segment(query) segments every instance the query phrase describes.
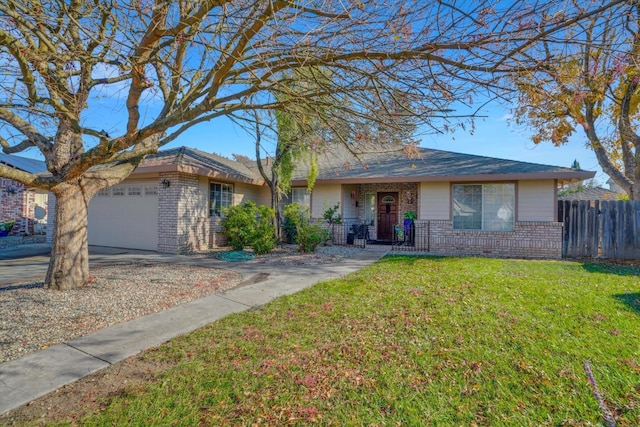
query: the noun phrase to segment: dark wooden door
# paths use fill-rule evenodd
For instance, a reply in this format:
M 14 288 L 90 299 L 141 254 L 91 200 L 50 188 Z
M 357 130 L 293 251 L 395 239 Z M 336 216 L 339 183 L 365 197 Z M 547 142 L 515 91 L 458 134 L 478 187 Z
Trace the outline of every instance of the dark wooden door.
M 386 241 L 391 241 L 393 236 L 393 227 L 398 221 L 398 203 L 397 205 L 398 197 L 398 192 L 388 192 L 386 193 L 378 193 L 378 217 L 377 240 Z

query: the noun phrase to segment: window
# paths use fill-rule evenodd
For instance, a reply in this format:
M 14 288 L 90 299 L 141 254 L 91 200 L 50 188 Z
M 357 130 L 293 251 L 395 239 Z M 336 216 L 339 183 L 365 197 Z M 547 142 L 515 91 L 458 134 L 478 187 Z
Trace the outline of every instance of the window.
M 105 188 L 98 191 L 97 196 L 102 197 L 108 197 L 110 193 L 110 189 L 109 188 Z
M 123 186 L 112 187 L 112 195 L 115 196 L 125 196 L 125 187 Z
M 210 216 L 223 217 L 223 208 L 228 208 L 232 206 L 233 188 L 233 184 L 213 183 L 210 183 L 210 197 L 209 201 L 210 211 Z
M 375 202 L 375 194 L 366 194 L 365 197 L 364 216 L 365 214 L 365 224 L 370 225 L 374 224 L 375 213 L 376 209 Z
M 128 192 L 128 196 L 141 196 L 142 194 L 142 188 L 139 186 L 129 186 L 127 190 Z
M 383 198 L 381 203 L 384 204 L 388 204 L 395 203 L 395 198 L 389 195 L 388 195 Z
M 470 185 L 453 185 L 453 229 L 467 229 L 493 231 L 513 231 L 514 225 L 515 184 L 474 184 Z
M 310 207 L 310 193 L 307 188 L 292 188 L 291 193 L 291 203 L 297 203 L 302 206 Z
M 145 186 L 144 189 L 144 195 L 147 196 L 157 196 L 158 194 L 158 187 L 156 186 Z

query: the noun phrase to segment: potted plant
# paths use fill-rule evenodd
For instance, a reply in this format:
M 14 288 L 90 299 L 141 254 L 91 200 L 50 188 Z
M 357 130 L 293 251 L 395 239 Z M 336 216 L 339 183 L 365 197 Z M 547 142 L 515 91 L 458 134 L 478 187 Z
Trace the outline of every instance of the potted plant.
M 407 228 L 407 227 L 411 225 L 417 217 L 416 213 L 412 211 L 409 211 L 404 213 L 404 227 L 406 232 Z
M 8 236 L 9 233 L 12 229 L 15 224 L 16 221 L 5 221 L 7 222 L 0 223 L 0 237 Z
M 403 223 L 404 233 L 411 241 L 412 239 L 412 234 L 411 232 L 414 224 L 414 220 L 418 218 L 416 213 L 412 211 L 409 211 L 404 213 L 404 219 Z

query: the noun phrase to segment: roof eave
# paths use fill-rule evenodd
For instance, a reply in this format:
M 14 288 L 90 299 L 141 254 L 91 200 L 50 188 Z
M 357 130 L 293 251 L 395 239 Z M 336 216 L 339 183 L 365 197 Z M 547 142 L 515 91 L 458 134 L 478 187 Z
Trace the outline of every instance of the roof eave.
M 566 183 L 573 182 L 578 182 L 595 177 L 595 172 L 589 171 L 568 171 L 566 172 L 549 172 L 527 173 L 503 174 L 483 174 L 461 175 L 418 176 L 382 177 L 384 176 L 370 177 L 351 177 L 319 178 L 314 182 L 317 184 L 356 184 L 379 183 L 423 182 L 456 182 L 479 181 L 510 181 L 533 180 L 543 180 L 548 179 Z M 302 179 L 292 180 L 292 185 L 297 186 L 306 185 L 307 181 Z
M 264 185 L 264 181 L 260 179 L 256 179 L 248 177 L 216 171 L 208 169 L 184 165 L 168 164 L 162 164 L 164 165 L 140 166 L 133 171 L 131 175 L 158 173 L 175 172 L 192 174 L 214 178 L 231 182 L 236 182 L 260 186 Z

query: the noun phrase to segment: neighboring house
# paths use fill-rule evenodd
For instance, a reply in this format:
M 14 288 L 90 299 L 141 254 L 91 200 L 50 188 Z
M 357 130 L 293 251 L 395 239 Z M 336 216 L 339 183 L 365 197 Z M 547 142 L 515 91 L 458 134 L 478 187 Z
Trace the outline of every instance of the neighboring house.
M 17 235 L 44 234 L 46 230 L 48 206 L 48 191 L 27 187 L 23 184 L 7 178 L 0 177 L 0 223 L 8 221 L 16 221 L 10 235 Z M 32 173 L 46 172 L 46 166 L 43 161 L 0 153 L 0 162 L 13 168 Z
M 397 228 L 407 211 L 417 215 L 412 243 L 416 249 L 433 253 L 533 257 L 560 257 L 562 228 L 556 217 L 557 189 L 559 185 L 593 178 L 594 172 L 420 148 L 410 153 L 403 150 L 363 154 L 356 158 L 342 150 L 331 158 L 319 159 L 318 177 L 311 193 L 306 190 L 307 171 L 302 168 L 296 172 L 289 201 L 309 205 L 312 218 L 319 220 L 326 209 L 340 202 L 340 213 L 346 221 L 334 240 L 339 244 L 347 243 L 347 234 L 352 225 L 366 225 L 370 239 L 390 243 L 398 239 Z M 89 244 L 153 250 L 170 253 L 207 249 L 219 243 L 221 209 L 250 200 L 267 206 L 270 202 L 270 192 L 251 162 L 233 160 L 189 148 L 181 147 L 147 157 L 125 181 L 96 195 L 89 205 Z
M 612 201 L 621 200 L 626 196 L 624 192 L 611 178 L 607 182 L 609 189 L 601 187 L 585 186 L 580 183 L 575 183 L 564 186 L 558 193 L 558 199 L 561 200 L 608 200 Z
M 589 188 L 585 187 L 579 187 L 574 190 L 563 191 L 558 197 L 559 200 L 612 200 L 610 201 L 620 200 L 623 195 L 622 193 L 601 187 L 593 187 Z

